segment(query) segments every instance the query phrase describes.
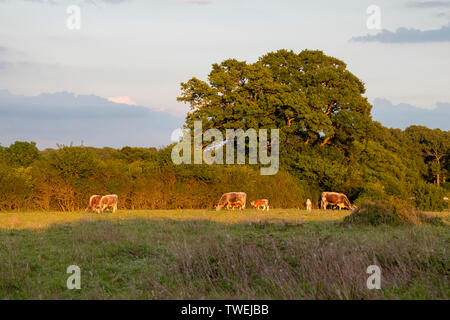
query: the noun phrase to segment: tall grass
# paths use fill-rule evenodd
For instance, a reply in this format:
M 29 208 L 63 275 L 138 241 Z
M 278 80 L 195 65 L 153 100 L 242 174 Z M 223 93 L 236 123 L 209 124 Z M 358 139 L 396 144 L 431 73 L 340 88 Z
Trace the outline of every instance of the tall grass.
M 285 219 L 280 211 L 280 218 L 266 217 L 245 219 L 245 214 L 229 212 L 230 217 L 243 215 L 233 223 L 207 221 L 199 210 L 200 219 L 175 219 L 143 217 L 131 219 L 108 218 L 74 222 L 41 229 L 3 229 L 0 233 L 0 298 L 67 299 L 267 299 L 448 299 L 450 295 L 449 276 L 450 264 L 449 253 L 450 234 L 448 226 L 357 226 L 345 227 L 338 221 L 309 221 L 305 219 Z M 67 279 L 66 268 L 73 264 L 80 266 L 82 273 L 82 290 L 68 290 L 65 285 Z M 366 268 L 372 264 L 380 265 L 382 272 L 382 290 L 368 290 Z M 285 216 L 294 216 L 294 212 L 288 212 Z M 190 212 L 193 218 L 196 212 Z

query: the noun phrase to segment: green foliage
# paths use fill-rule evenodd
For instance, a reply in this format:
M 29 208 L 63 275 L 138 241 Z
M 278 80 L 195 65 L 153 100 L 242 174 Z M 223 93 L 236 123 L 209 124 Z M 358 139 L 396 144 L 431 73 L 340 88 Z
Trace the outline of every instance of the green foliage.
M 421 154 L 425 162 L 428 166 L 428 180 L 439 185 L 443 182 L 445 183 L 446 179 L 449 175 L 448 164 L 450 160 L 450 132 L 437 129 L 431 129 L 421 126 L 411 126 L 405 130 L 404 135 L 408 141 L 416 151 Z
M 9 146 L 9 147 L 1 149 L 2 159 L 9 165 L 15 167 L 26 167 L 30 165 L 34 161 L 40 157 L 39 151 L 36 146 L 36 142 L 25 142 L 17 141 Z
M 378 182 L 372 183 L 368 183 L 363 186 L 360 191 L 357 198 L 354 203 L 355 205 L 359 206 L 363 203 L 369 200 L 382 200 L 387 198 L 387 194 L 386 194 L 384 185 L 380 182 L 376 181 Z
M 29 169 L 19 168 L 13 168 L 1 163 L 0 164 L 0 210 L 10 210 L 26 208 L 30 208 L 29 200 L 30 200 L 32 193 L 32 178 Z M 33 207 L 31 203 L 31 208 Z
M 448 195 L 445 189 L 435 185 L 422 183 L 417 186 L 414 191 L 415 199 L 415 204 L 418 208 L 422 210 L 433 211 L 441 211 L 448 208 L 448 201 L 444 201 L 444 197 Z
M 240 128 L 245 130 L 249 128 L 280 128 L 282 146 L 287 147 L 293 142 L 325 145 L 329 143 L 344 146 L 364 135 L 370 123 L 370 105 L 362 95 L 365 91 L 364 84 L 346 69 L 346 64 L 338 59 L 324 55 L 321 51 L 303 51 L 298 54 L 291 51 L 281 50 L 276 52 L 269 53 L 252 64 L 231 59 L 213 65 L 207 82 L 194 78 L 180 85 L 182 92 L 178 100 L 190 104 L 191 110 L 186 119 L 187 126 L 192 128 L 194 121 L 201 120 L 205 129 L 214 128 L 222 130 L 230 128 Z

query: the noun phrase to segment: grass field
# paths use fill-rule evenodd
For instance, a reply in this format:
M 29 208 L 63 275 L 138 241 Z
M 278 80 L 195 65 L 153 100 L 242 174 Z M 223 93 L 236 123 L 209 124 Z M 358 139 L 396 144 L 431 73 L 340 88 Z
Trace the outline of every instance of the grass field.
M 341 220 L 349 211 L 312 211 L 275 209 L 268 212 L 258 212 L 254 210 L 236 211 L 188 210 L 120 211 L 115 214 L 101 214 L 49 212 L 0 212 L 0 299 L 385 299 L 450 299 L 450 213 L 433 213 L 443 217 L 447 224 L 443 226 L 426 225 L 393 227 L 388 226 L 374 227 L 368 226 L 350 227 L 341 225 Z M 366 284 L 368 276 L 365 269 L 372 264 L 380 265 L 382 273 L 381 290 L 368 290 Z M 68 290 L 66 286 L 67 275 L 66 270 L 69 265 L 78 265 L 81 269 L 81 290 Z

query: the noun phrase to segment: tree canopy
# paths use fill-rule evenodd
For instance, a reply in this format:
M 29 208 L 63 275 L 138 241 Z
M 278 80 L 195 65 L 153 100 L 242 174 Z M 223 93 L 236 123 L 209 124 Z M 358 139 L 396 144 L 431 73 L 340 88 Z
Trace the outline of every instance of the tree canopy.
M 192 127 L 193 120 L 201 120 L 205 129 L 250 128 L 280 128 L 283 144 L 307 144 L 323 146 L 329 144 L 344 146 L 355 140 L 361 139 L 365 134 L 371 122 L 370 112 L 371 106 L 363 95 L 365 91 L 364 84 L 346 68 L 346 64 L 338 59 L 327 56 L 320 51 L 305 50 L 297 54 L 292 51 L 281 50 L 265 55 L 253 64 L 230 59 L 213 66 L 206 82 L 195 78 L 181 84 L 181 95 L 178 100 L 190 104 L 190 111 L 187 117 L 187 126 Z

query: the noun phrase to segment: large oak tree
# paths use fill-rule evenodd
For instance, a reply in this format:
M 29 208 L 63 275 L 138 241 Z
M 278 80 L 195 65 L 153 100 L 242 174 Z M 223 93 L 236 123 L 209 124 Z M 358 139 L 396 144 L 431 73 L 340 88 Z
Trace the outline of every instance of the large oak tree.
M 352 141 L 364 137 L 371 122 L 370 112 L 371 106 L 363 95 L 365 91 L 364 84 L 348 70 L 346 64 L 340 60 L 326 55 L 320 51 L 305 50 L 297 54 L 292 51 L 281 50 L 264 55 L 255 64 L 231 59 L 213 65 L 207 81 L 203 81 L 195 78 L 181 84 L 181 96 L 177 99 L 190 105 L 186 126 L 192 129 L 194 121 L 201 120 L 204 129 L 215 128 L 219 129 L 238 128 L 244 129 L 253 128 L 280 129 L 282 147 L 292 146 L 290 149 L 306 144 L 324 146 L 330 144 L 346 146 Z

